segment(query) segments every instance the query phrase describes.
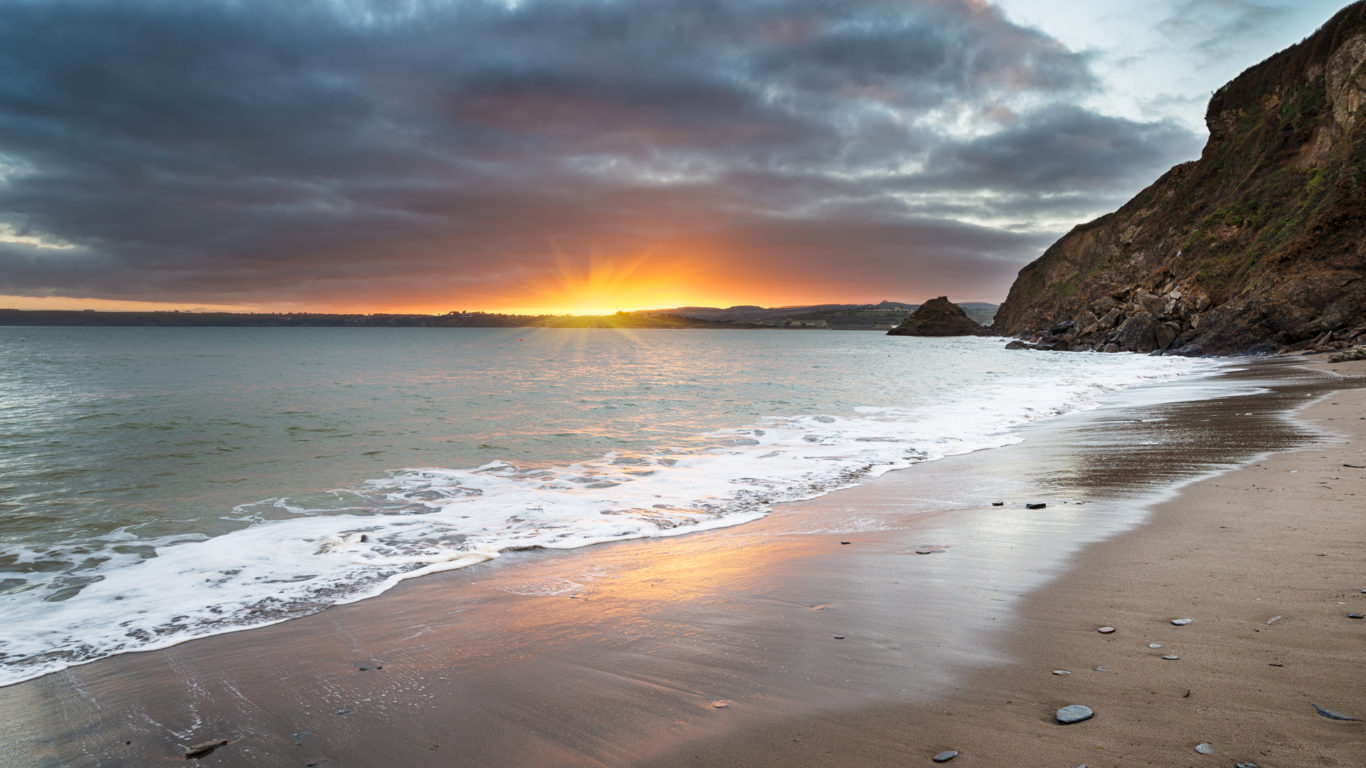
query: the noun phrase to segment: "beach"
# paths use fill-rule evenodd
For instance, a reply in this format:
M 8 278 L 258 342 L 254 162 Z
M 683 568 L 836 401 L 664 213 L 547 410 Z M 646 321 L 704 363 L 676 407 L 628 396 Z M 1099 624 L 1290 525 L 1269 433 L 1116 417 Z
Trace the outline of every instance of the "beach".
M 1324 718 L 1311 705 L 1366 720 L 1366 621 L 1347 618 L 1366 609 L 1366 523 L 1359 498 L 1366 485 L 1366 392 L 1357 388 L 1366 365 L 1249 361 L 1245 395 L 1100 409 L 1029 424 L 1019 444 L 920 464 L 820 498 L 785 504 L 755 523 L 685 536 L 621 542 L 578 550 L 513 552 L 483 565 L 408 581 L 381 596 L 268 627 L 204 638 L 162 650 L 116 656 L 0 689 L 0 762 L 8 766 L 151 765 L 184 760 L 193 745 L 223 743 L 195 759 L 202 765 L 556 765 L 917 765 L 955 749 L 954 765 L 1355 765 L 1366 744 L 1362 723 Z M 1094 718 L 1065 727 L 1053 721 L 1056 709 L 1073 703 L 1093 708 Z

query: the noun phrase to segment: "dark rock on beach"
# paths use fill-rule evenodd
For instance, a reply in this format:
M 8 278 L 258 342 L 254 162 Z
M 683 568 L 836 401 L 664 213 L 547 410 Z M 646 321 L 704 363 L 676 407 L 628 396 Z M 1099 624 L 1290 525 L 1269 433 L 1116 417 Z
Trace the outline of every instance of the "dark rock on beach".
M 949 751 L 942 752 L 936 755 L 931 760 L 936 763 L 944 763 L 953 759 L 959 755 L 959 752 L 954 750 L 947 750 Z
M 923 304 L 897 327 L 889 331 L 888 335 L 943 337 L 960 336 L 992 336 L 991 330 L 970 319 L 964 311 L 945 297 L 941 296 Z
M 198 759 L 208 755 L 217 749 L 228 744 L 230 740 L 221 738 L 198 743 L 190 746 L 185 753 L 185 759 Z
M 1242 73 L 1213 94 L 1205 114 L 1210 137 L 1199 160 L 1176 166 L 1117 211 L 1075 228 L 1020 272 L 993 321 L 992 331 L 1040 349 L 1151 352 L 1192 355 L 1351 350 L 1334 359 L 1366 359 L 1366 110 L 1366 2 L 1348 5 L 1310 37 Z

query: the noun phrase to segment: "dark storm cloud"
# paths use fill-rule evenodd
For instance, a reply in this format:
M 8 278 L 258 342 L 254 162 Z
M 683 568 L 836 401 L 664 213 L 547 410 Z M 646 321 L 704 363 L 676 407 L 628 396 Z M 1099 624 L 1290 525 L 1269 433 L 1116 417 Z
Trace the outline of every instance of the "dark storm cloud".
M 1086 60 L 1037 31 L 1010 25 L 994 7 L 969 0 L 808 0 L 596 2 L 196 2 L 0 2 L 0 292 L 207 302 L 343 302 L 352 295 L 383 303 L 525 282 L 560 249 L 631 253 L 685 242 L 724 243 L 755 273 L 795 264 L 814 280 L 857 266 L 861 287 L 915 284 L 966 269 L 997 290 L 1047 239 L 953 222 L 1053 217 L 1096 212 L 1095 200 L 1118 200 L 1195 150 L 1192 137 L 1171 126 L 1112 119 L 1066 106 L 1097 87 Z M 952 201 L 993 198 L 998 209 Z
M 1200 143 L 1176 123 L 1140 123 L 1099 115 L 1071 106 L 1055 106 L 1035 112 L 996 133 L 969 141 L 941 145 L 931 152 L 924 177 L 932 180 L 935 185 L 964 189 L 987 188 L 1018 190 L 1073 190 L 1102 191 L 1147 180 L 1152 169 L 1169 157 L 1173 144 L 1181 154 L 1199 153 Z

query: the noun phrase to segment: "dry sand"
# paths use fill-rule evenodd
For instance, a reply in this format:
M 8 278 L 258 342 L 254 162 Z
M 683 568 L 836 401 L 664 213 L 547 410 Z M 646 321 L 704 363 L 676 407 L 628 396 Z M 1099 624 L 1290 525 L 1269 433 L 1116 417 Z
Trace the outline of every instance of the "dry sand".
M 1366 608 L 1366 468 L 1366 435 L 1366 391 L 1285 363 L 1264 363 L 1230 379 L 1277 387 L 1255 394 L 1071 415 L 1029 428 L 1018 446 L 925 464 L 812 502 L 787 506 L 763 521 L 729 530 L 562 552 L 520 552 L 483 566 L 410 582 L 384 596 L 271 627 L 201 640 L 158 652 L 124 655 L 0 690 L 0 766 L 138 766 L 182 762 L 188 745 L 217 738 L 228 741 L 196 764 L 230 766 L 927 765 L 940 750 L 960 750 L 952 765 L 1091 766 L 1366 766 L 1364 724 L 1324 719 L 1308 702 L 1366 719 L 1366 621 L 1346 617 Z M 1332 437 L 1314 437 L 1282 415 L 1338 387 L 1345 388 L 1299 414 Z M 1065 727 L 1052 722 L 1055 709 L 1075 702 L 1095 709 L 1094 719 Z M 1245 467 L 1200 481 L 1190 479 L 1251 458 Z M 1366 375 L 1366 364 L 1331 369 Z M 1193 751 L 1201 742 L 1213 745 L 1214 757 Z M 1153 496 L 1171 497 L 1149 513 Z

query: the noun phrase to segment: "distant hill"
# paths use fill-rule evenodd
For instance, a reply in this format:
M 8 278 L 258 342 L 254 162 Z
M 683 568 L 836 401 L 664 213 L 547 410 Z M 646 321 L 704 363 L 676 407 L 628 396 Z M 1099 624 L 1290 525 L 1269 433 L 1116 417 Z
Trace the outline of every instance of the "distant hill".
M 736 306 L 727 308 L 687 307 L 650 311 L 651 314 L 669 314 L 713 322 L 771 327 L 816 327 L 840 330 L 876 330 L 885 331 L 898 325 L 917 309 L 919 305 L 885 300 L 877 304 L 829 304 L 767 308 L 755 306 Z M 989 325 L 999 305 L 979 302 L 969 302 L 958 305 L 975 321 Z
M 691 307 L 618 313 L 600 316 L 524 315 L 477 312 L 453 312 L 440 315 L 412 314 L 267 313 L 181 312 L 125 312 L 0 309 L 0 326 L 273 327 L 547 327 L 570 328 L 813 328 L 843 330 L 886 330 L 900 324 L 917 306 L 885 301 L 875 305 L 838 304 L 774 308 L 743 306 L 724 308 Z M 969 303 L 961 305 L 975 321 L 990 323 L 996 304 Z
M 1343 347 L 1366 340 L 1366 2 L 1349 5 L 1309 38 L 1247 70 L 1212 95 L 1206 115 L 1210 136 L 1200 160 L 1176 166 L 1116 212 L 1075 228 L 1020 272 L 994 322 L 994 332 L 1044 340 L 1054 348 L 1174 352 L 1178 354 L 1229 354 Z

